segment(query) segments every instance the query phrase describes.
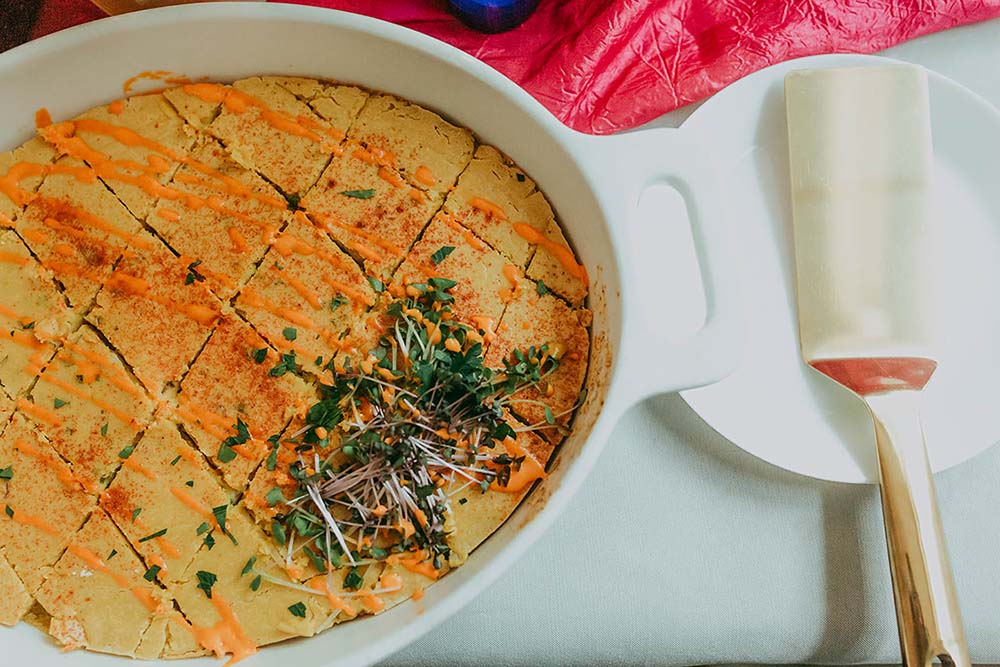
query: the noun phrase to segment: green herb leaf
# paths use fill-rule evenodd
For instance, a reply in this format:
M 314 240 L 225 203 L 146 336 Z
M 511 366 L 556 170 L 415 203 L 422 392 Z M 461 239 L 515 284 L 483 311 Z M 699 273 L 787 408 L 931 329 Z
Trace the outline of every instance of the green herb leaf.
M 180 460 L 182 458 L 181 455 L 177 455 L 174 459 L 171 460 L 170 465 L 175 467 Z
M 107 436 L 109 424 L 108 423 L 104 423 L 101 427 L 100 432 L 102 436 Z
M 132 513 L 132 522 L 134 523 L 137 518 L 143 509 L 140 506 L 139 508 L 135 508 Z
M 22 329 L 27 330 L 29 330 L 34 329 L 35 325 L 34 321 L 22 325 Z
M 106 560 L 110 560 L 114 558 L 118 553 L 117 549 L 112 549 L 108 556 L 107 556 Z
M 431 257 L 432 262 L 436 265 L 440 264 L 446 258 L 455 250 L 455 246 L 443 246 L 432 254 Z
M 301 199 L 300 195 L 294 193 L 285 196 L 288 204 L 288 210 L 294 211 L 298 209 Z
M 6 513 L 8 517 L 13 518 L 14 516 L 14 511 L 9 505 L 5 505 L 5 513 Z
M 369 283 L 372 288 L 376 293 L 380 293 L 385 290 L 385 286 L 383 282 L 377 278 L 368 275 L 367 279 Z
M 249 586 L 250 589 L 255 592 L 259 590 L 262 582 L 262 578 L 261 575 L 257 575 L 251 582 Z
M 196 535 L 201 535 L 209 531 L 211 526 L 206 522 L 202 522 L 196 530 Z
M 283 334 L 284 338 L 290 341 L 293 341 L 297 339 L 297 330 L 291 327 L 287 327 L 283 329 Z
M 57 397 L 53 399 L 54 409 L 59 409 L 63 407 L 69 402 Z
M 545 406 L 544 414 L 546 422 L 549 424 L 555 424 L 555 419 L 552 411 L 549 406 Z
M 272 521 L 272 534 L 275 540 L 279 545 L 283 546 L 286 544 L 287 538 L 283 525 L 277 521 Z
M 280 488 L 274 487 L 267 493 L 266 498 L 269 507 L 273 507 L 280 503 L 284 503 L 285 499 L 284 494 Z
M 223 442 L 220 447 L 217 457 L 220 462 L 225 463 L 229 463 L 235 459 L 238 453 L 226 442 Z
M 523 182 L 527 179 L 526 178 L 524 174 L 519 172 L 516 172 L 515 176 L 517 181 L 519 182 Z
M 212 508 L 212 512 L 216 522 L 222 530 L 226 531 L 226 523 L 229 504 L 227 504 Z
M 167 533 L 167 529 L 165 528 L 139 539 L 138 542 L 141 543 L 155 539 L 163 536 Z
M 199 583 L 197 588 L 203 590 L 207 598 L 212 599 L 212 588 L 217 581 L 217 575 L 210 572 L 200 570 L 196 574 Z
M 339 307 L 348 303 L 349 299 L 339 292 L 331 301 L 330 307 L 331 311 L 336 311 Z
M 268 355 L 268 348 L 262 348 L 254 350 L 252 357 L 254 361 L 258 364 L 263 363 L 266 359 Z
M 257 558 L 256 556 L 251 556 L 245 565 L 241 572 L 241 576 L 245 576 L 252 571 L 256 562 Z
M 298 602 L 288 607 L 288 609 L 293 615 L 301 618 L 305 618 L 307 609 L 303 602 Z
M 128 445 L 121 450 L 118 455 L 120 459 L 128 459 L 133 453 L 135 449 L 135 445 Z
M 288 372 L 295 372 L 297 369 L 297 365 L 295 351 L 291 350 L 290 352 L 282 354 L 279 363 L 270 369 L 269 375 L 276 377 L 282 376 Z
M 551 292 L 550 288 L 548 288 L 542 280 L 538 280 L 536 287 L 538 296 L 552 293 Z
M 188 272 L 185 278 L 185 285 L 190 285 L 196 282 L 200 282 L 205 280 L 205 277 L 195 269 L 202 264 L 202 260 L 197 260 L 187 265 Z
M 363 199 L 368 199 L 372 198 L 375 194 L 375 189 L 363 189 L 361 190 L 349 190 L 340 192 L 340 194 L 346 196 L 354 198 Z
M 153 565 L 148 569 L 144 575 L 144 579 L 149 582 L 153 582 L 161 571 L 161 567 L 157 565 Z
M 8 467 L 0 469 L 0 480 L 8 481 L 12 479 L 14 473 L 13 466 L 8 466 Z
M 345 577 L 343 586 L 347 590 L 357 591 L 362 586 L 363 582 L 362 576 L 358 573 L 358 569 L 356 567 L 352 567 Z
M 207 549 L 210 550 L 216 545 L 216 541 L 212 533 L 210 532 L 205 535 L 203 542 Z
M 193 480 L 189 480 L 185 482 L 185 485 L 189 487 L 194 487 L 194 482 Z

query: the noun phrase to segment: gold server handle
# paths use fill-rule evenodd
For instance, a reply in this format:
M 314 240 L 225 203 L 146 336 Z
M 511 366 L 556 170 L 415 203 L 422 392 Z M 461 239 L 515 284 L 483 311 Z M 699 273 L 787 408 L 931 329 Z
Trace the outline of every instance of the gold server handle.
M 931 473 L 928 462 L 919 415 L 919 392 L 904 390 L 864 396 L 874 420 L 880 473 L 882 503 L 903 663 L 906 667 L 924 667 L 937 657 L 946 665 L 969 667 L 970 662 Z

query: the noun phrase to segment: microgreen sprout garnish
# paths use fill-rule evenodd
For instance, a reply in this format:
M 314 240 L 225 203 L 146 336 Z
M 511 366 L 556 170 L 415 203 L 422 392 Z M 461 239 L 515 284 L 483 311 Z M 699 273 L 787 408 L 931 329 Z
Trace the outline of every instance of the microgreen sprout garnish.
M 407 284 L 404 296 L 389 303 L 385 312 L 388 325 L 376 348 L 364 360 L 346 360 L 331 368 L 333 381 L 319 384 L 320 400 L 307 411 L 304 426 L 280 439 L 283 447 L 294 451 L 297 459 L 282 464 L 293 484 L 267 492 L 266 502 L 278 512 L 271 524 L 272 537 L 291 556 L 306 555 L 320 571 L 345 564 L 354 567 L 398 553 L 419 551 L 439 569 L 449 554 L 445 526 L 450 494 L 470 486 L 486 490 L 493 484 L 504 487 L 525 458 L 510 456 L 501 443 L 517 434 L 507 420 L 507 409 L 522 389 L 542 385 L 559 364 L 548 344 L 517 351 L 499 370 L 484 366 L 482 338 L 472 327 L 458 321 L 451 311 L 455 281 L 431 277 L 426 283 Z M 345 588 L 362 585 L 360 574 L 352 569 L 345 580 Z M 273 469 L 280 440 L 275 436 L 267 467 Z
M 0 468 L 0 480 L 8 481 L 12 479 L 14 474 L 13 466 L 9 466 L 5 468 Z

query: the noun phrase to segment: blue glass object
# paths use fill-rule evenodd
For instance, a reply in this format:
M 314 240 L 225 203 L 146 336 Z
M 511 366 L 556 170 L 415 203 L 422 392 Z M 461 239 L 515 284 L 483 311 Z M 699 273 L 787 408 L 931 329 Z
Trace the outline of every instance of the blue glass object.
M 539 0 L 449 0 L 449 5 L 452 12 L 467 25 L 476 30 L 489 33 L 496 33 L 509 30 L 519 25 L 528 18 L 537 6 Z

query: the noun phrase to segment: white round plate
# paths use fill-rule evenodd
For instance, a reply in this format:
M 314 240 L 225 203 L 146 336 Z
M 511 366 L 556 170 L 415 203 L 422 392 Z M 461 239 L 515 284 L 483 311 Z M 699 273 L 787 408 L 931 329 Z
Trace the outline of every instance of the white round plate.
M 725 164 L 724 192 L 743 261 L 743 297 L 746 340 L 743 362 L 733 375 L 716 384 L 682 393 L 686 401 L 713 428 L 741 448 L 777 466 L 815 478 L 854 483 L 878 481 L 872 422 L 861 400 L 801 363 L 798 346 L 783 80 L 787 72 L 798 69 L 894 63 L 878 57 L 837 55 L 802 59 L 769 68 L 740 81 L 714 96 L 684 124 L 715 144 Z M 1000 114 L 989 103 L 945 77 L 929 72 L 935 172 L 934 198 L 939 228 L 939 296 L 927 304 L 939 312 L 942 341 L 939 368 L 924 392 L 923 421 L 932 469 L 939 471 L 965 461 L 1000 440 L 1000 390 L 994 384 L 1000 376 Z

